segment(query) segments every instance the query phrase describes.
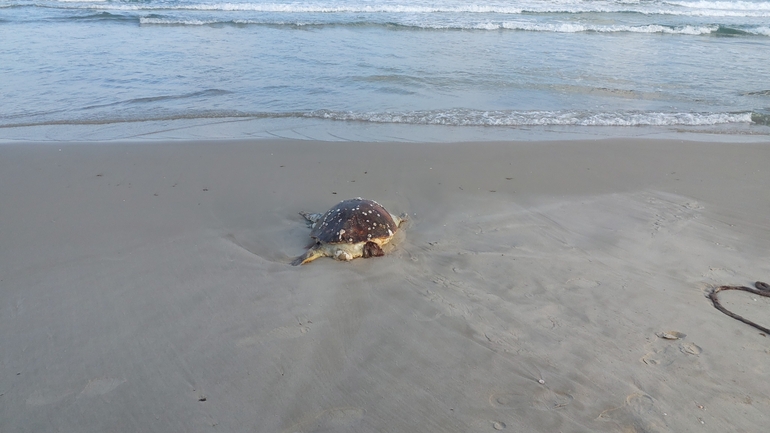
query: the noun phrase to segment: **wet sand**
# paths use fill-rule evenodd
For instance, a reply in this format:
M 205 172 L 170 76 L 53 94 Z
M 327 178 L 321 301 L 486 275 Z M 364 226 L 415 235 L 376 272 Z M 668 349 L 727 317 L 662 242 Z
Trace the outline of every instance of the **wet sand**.
M 705 296 L 714 286 L 770 281 L 770 143 L 685 142 L 670 140 L 611 139 L 590 141 L 425 144 L 282 141 L 24 144 L 0 144 L 0 431 L 315 432 L 506 431 L 621 432 L 759 431 L 770 422 L 770 337 L 717 311 Z M 299 211 L 321 212 L 343 199 L 360 196 L 377 200 L 392 212 L 412 215 L 385 257 L 342 263 L 325 257 L 302 267 L 289 266 L 311 239 Z M 719 295 L 726 308 L 770 327 L 770 299 L 738 292 Z

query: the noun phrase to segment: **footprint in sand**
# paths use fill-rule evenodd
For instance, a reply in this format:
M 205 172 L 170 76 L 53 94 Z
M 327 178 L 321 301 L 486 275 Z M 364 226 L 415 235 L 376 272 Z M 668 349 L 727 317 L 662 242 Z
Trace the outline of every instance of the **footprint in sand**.
M 576 277 L 570 279 L 566 281 L 565 286 L 567 289 L 572 290 L 589 289 L 597 287 L 602 284 L 595 280 L 590 279 L 581 277 Z
M 692 343 L 682 343 L 679 347 L 680 351 L 685 354 L 699 356 L 702 351 L 702 349 L 698 346 Z
M 530 406 L 540 410 L 555 410 L 563 408 L 569 405 L 575 398 L 568 393 L 556 391 L 547 388 L 543 388 L 535 391 L 531 397 L 525 396 L 524 394 L 506 393 L 494 394 L 489 397 L 490 404 L 496 407 L 517 407 L 529 403 Z
M 107 394 L 115 389 L 127 380 L 123 379 L 106 378 L 91 379 L 81 392 L 80 395 L 89 397 Z
M 718 267 L 709 267 L 707 272 L 703 272 L 702 276 L 712 281 L 716 282 L 725 281 L 729 281 L 735 278 L 737 274 L 734 270 L 726 268 Z
M 302 325 L 290 326 L 276 328 L 261 334 L 251 336 L 239 339 L 236 343 L 236 347 L 247 347 L 265 343 L 274 340 L 291 339 L 301 337 L 310 331 L 310 327 Z
M 317 433 L 349 431 L 354 431 L 354 427 L 363 419 L 365 412 L 363 409 L 356 407 L 338 407 L 325 410 L 306 417 L 300 421 L 288 428 L 283 430 L 283 433 Z
M 647 196 L 647 201 L 649 208 L 655 211 L 654 215 L 650 224 L 650 233 L 653 238 L 660 232 L 667 233 L 677 233 L 692 220 L 697 219 L 704 208 L 696 202 L 692 202 L 682 201 L 680 197 L 661 194 Z
M 479 328 L 478 331 L 483 331 L 483 335 L 486 345 L 491 349 L 495 351 L 502 351 L 506 353 L 511 352 L 515 352 L 518 348 L 517 344 L 518 338 L 514 332 L 508 331 L 497 330 L 491 327 L 481 324 L 475 327 Z
M 114 390 L 126 381 L 125 379 L 105 378 L 97 378 L 89 381 L 76 397 L 91 397 L 104 395 Z M 67 391 L 62 393 L 44 392 L 36 391 L 27 398 L 26 404 L 32 406 L 41 406 L 56 403 L 76 393 L 76 391 Z
M 563 408 L 569 405 L 574 400 L 573 396 L 567 393 L 559 392 L 545 388 L 536 393 L 533 399 L 533 406 L 538 409 L 543 410 L 554 410 Z
M 490 405 L 497 407 L 509 407 L 516 406 L 519 401 L 520 403 L 522 396 L 510 393 L 501 393 L 499 394 L 492 394 L 489 399 Z
M 492 427 L 496 430 L 502 430 L 506 428 L 507 427 L 505 423 L 501 421 L 493 421 L 492 423 Z
M 35 391 L 26 399 L 26 404 L 32 406 L 42 406 L 58 402 L 64 399 L 74 393 L 74 391 L 69 391 L 61 393 L 56 393 L 49 391 Z
M 448 317 L 454 317 L 458 316 L 463 317 L 468 317 L 471 313 L 471 307 L 465 304 L 461 300 L 454 302 L 443 296 L 437 292 L 432 290 L 426 290 L 424 295 L 428 300 L 437 304 L 443 309 L 442 314 Z M 442 284 L 446 287 L 450 287 L 444 283 L 435 283 L 438 284 Z
M 667 366 L 672 364 L 683 357 L 681 354 L 699 356 L 703 351 L 697 344 L 680 341 L 678 345 L 672 342 L 683 339 L 687 336 L 680 332 L 674 331 L 656 332 L 657 340 L 648 345 L 649 352 L 640 358 L 640 361 L 650 366 L 658 365 Z
M 663 331 L 665 332 L 660 332 L 656 333 L 656 336 L 663 339 L 670 340 L 677 340 L 682 339 L 686 337 L 686 336 L 687 335 L 677 331 Z
M 673 360 L 665 352 L 671 348 L 665 348 L 663 349 L 657 349 L 647 353 L 640 358 L 640 362 L 650 366 L 665 365 L 669 365 L 673 363 Z
M 662 431 L 667 431 L 665 420 L 662 417 L 664 412 L 659 409 L 657 403 L 651 396 L 640 393 L 635 393 L 627 396 L 624 403 L 618 407 L 610 408 L 604 411 L 599 415 L 598 420 L 611 421 L 617 424 L 619 428 L 618 431 L 644 432 L 652 433 Z
M 565 411 L 583 410 L 581 406 L 575 403 L 573 396 L 565 392 L 549 389 L 543 383 L 539 385 L 533 384 L 520 384 L 514 392 L 508 392 L 494 393 L 489 396 L 489 403 L 494 408 L 497 415 L 504 419 L 508 417 L 533 416 L 537 418 L 542 431 L 562 431 Z M 495 430 L 511 431 L 500 418 L 490 421 Z M 484 431 L 475 427 L 472 431 Z M 510 425 L 516 430 L 515 423 Z M 500 423 L 496 427 L 495 422 Z

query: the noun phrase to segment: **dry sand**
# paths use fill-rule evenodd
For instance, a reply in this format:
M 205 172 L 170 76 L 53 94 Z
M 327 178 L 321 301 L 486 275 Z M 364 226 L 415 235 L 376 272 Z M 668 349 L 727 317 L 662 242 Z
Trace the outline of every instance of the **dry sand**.
M 0 148 L 0 432 L 492 432 L 760 432 L 770 425 L 770 337 L 715 310 L 705 295 L 714 285 L 770 281 L 770 145 L 615 139 L 599 141 L 427 144 L 293 142 L 289 141 L 90 144 L 1 144 Z M 393 212 L 413 215 L 386 257 L 345 263 L 323 258 L 301 268 L 288 265 L 310 239 L 298 211 L 323 211 L 343 199 L 358 196 L 376 199 Z M 721 295 L 727 307 L 769 327 L 770 299 L 730 291 Z M 681 333 L 677 341 L 656 336 L 664 332 Z

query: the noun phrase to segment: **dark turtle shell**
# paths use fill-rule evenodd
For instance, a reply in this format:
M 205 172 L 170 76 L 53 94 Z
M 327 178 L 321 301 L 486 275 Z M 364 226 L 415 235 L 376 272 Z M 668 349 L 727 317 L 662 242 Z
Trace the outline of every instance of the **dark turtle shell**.
M 388 211 L 375 201 L 358 198 L 342 201 L 325 213 L 316 223 L 310 236 L 323 243 L 355 243 L 371 241 L 372 239 L 387 238 L 393 235 L 398 228 Z

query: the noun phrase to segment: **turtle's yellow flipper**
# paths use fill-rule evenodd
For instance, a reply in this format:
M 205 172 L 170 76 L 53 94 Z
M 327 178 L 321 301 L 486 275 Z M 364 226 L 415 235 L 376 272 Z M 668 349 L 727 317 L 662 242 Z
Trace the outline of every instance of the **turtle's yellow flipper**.
M 302 255 L 296 258 L 292 263 L 293 266 L 296 266 L 308 263 L 316 259 L 325 255 L 321 248 L 317 245 L 312 247 Z

